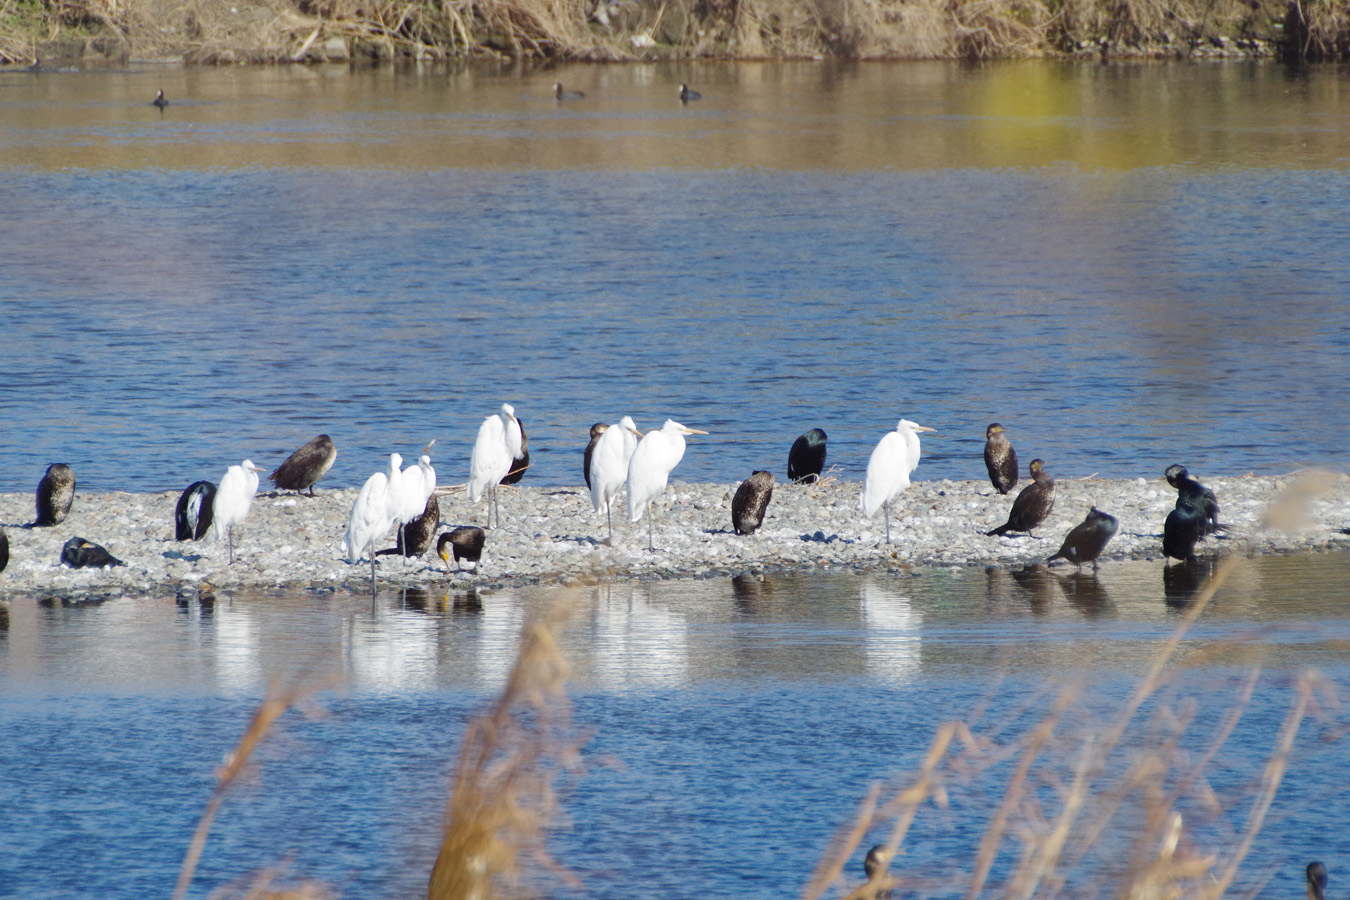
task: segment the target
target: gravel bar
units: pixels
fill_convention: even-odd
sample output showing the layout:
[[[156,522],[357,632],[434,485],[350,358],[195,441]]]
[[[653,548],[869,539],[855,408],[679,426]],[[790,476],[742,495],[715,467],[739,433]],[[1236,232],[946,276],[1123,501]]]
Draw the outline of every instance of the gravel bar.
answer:
[[[1060,481],[1054,511],[1034,536],[987,537],[982,533],[1004,522],[1016,492],[1001,497],[984,481],[919,481],[899,498],[889,546],[881,515],[867,521],[858,510],[859,483],[825,481],[815,485],[777,485],[762,528],[750,537],[732,533],[730,507],[737,485],[672,483],[655,505],[655,551],[647,551],[647,523],[629,524],[623,494],[615,504],[615,544],[607,546],[604,516],[593,511],[585,488],[502,488],[503,527],[490,530],[479,573],[448,573],[433,549],[421,560],[379,557],[380,588],[420,587],[497,589],[513,585],[718,577],[748,573],[894,571],[915,574],[937,567],[1016,566],[1044,561],[1093,505],[1118,517],[1120,528],[1101,559],[1161,559],[1161,528],[1177,494],[1161,479]],[[369,563],[348,564],[339,549],[357,489],[323,491],[313,498],[286,493],[258,493],[247,520],[235,529],[236,562],[229,566],[224,541],[174,542],[173,514],[178,492],[78,494],[68,518],[56,527],[23,529],[34,517],[33,494],[0,494],[0,521],[6,525],[12,558],[0,578],[0,600],[24,596],[77,600],[126,595],[181,595],[226,590],[369,591]],[[1350,549],[1350,476],[1311,472],[1278,477],[1204,478],[1218,496],[1227,533],[1201,542],[1200,556]],[[59,563],[62,545],[74,535],[104,545],[125,567],[74,570]],[[438,489],[444,531],[457,525],[483,525],[487,504],[470,504],[461,488]]]

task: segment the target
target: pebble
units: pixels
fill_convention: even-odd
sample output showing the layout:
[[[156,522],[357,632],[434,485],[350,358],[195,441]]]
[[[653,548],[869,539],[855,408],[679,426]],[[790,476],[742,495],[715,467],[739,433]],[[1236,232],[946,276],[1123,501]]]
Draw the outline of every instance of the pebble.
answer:
[[[1045,560],[1093,505],[1118,517],[1121,527],[1101,559],[1161,558],[1161,525],[1176,498],[1162,479],[1059,481],[1054,512],[1033,537],[986,537],[981,533],[1005,521],[1015,494],[1001,497],[985,482],[915,482],[896,503],[902,513],[891,521],[893,544],[887,547],[881,515],[867,521],[857,509],[860,484],[778,485],[760,531],[741,537],[732,532],[729,507],[736,485],[674,483],[654,505],[656,553],[647,551],[647,523],[628,524],[622,496],[615,505],[615,543],[606,545],[604,516],[593,511],[585,488],[535,488],[524,485],[501,492],[502,528],[490,529],[478,574],[448,573],[433,551],[420,560],[379,557],[380,587],[562,584],[580,577],[606,582],[718,577],[749,572],[920,570],[1017,565]],[[315,497],[259,493],[247,519],[235,529],[236,563],[229,566],[224,542],[175,543],[172,520],[177,494],[77,494],[70,516],[59,527],[22,529],[33,517],[33,494],[0,494],[0,522],[6,523],[12,559],[0,578],[0,598],[146,594],[171,596],[179,591],[254,588],[312,591],[369,590],[369,563],[347,564],[339,548],[357,490],[319,491]],[[1301,552],[1350,547],[1350,476],[1308,472],[1302,476],[1205,478],[1218,497],[1228,533],[1202,542],[1201,555]],[[62,544],[77,535],[104,546],[127,566],[103,570],[71,570],[58,563]],[[469,503],[462,490],[448,488],[440,496],[444,532],[458,525],[484,525],[486,505]]]

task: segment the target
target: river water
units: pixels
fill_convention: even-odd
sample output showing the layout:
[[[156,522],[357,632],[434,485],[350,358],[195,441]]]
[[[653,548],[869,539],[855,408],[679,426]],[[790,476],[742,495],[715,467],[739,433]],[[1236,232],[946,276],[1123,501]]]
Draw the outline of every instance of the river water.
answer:
[[[1042,456],[1059,476],[1155,477],[1178,460],[1202,476],[1343,465],[1350,362],[1347,70],[1260,65],[705,64],[547,69],[341,68],[0,72],[0,409],[0,491],[30,491],[49,462],[71,463],[84,490],[175,490],[246,456],[269,468],[318,431],[333,434],[341,455],[324,485],[356,486],[394,449],[408,456],[434,437],[442,482],[463,480],[477,422],[512,401],[531,436],[533,484],[574,486],[589,423],[631,413],[644,428],[669,416],[714,433],[691,446],[675,477],[732,482],[758,467],[782,473],[788,444],[807,427],[825,427],[838,477],[859,479],[872,444],[902,415],[935,428],[916,478],[979,478],[984,426],[1001,420],[1024,457]],[[941,721],[962,716],[1009,742],[1028,732],[1064,683],[1082,687],[1070,734],[1107,722],[1185,610],[1185,587],[1149,562],[1110,563],[1096,579],[1001,570],[614,585],[581,590],[566,639],[577,723],[591,730],[591,771],[564,792],[569,823],[549,845],[583,887],[532,874],[543,893],[564,898],[793,896],[872,783],[913,770]],[[232,595],[214,602],[136,597],[66,608],[3,592],[0,650],[0,897],[167,896],[217,767],[275,678],[340,683],[315,697],[325,716],[290,715],[216,821],[192,896],[278,860],[352,898],[417,897],[433,858],[447,775],[464,721],[501,687],[529,611],[557,602],[561,588],[488,594]],[[1297,739],[1289,776],[1238,884],[1295,896],[1308,858],[1346,858],[1343,723],[1331,693],[1346,682],[1345,556],[1258,559],[1236,574],[1181,649],[1191,666],[1136,718],[1124,753],[1154,744],[1189,720],[1179,751],[1199,756],[1259,663],[1249,708],[1198,789],[1181,800],[1198,851],[1231,850],[1301,672],[1329,679]],[[928,896],[950,895],[1008,778],[997,766],[919,820],[898,866]],[[1091,896],[1127,837],[1082,867],[1075,896]],[[549,89],[560,80],[588,96],[559,106]],[[674,96],[682,80],[706,97],[685,107]],[[161,87],[172,102],[162,113],[148,102]]]

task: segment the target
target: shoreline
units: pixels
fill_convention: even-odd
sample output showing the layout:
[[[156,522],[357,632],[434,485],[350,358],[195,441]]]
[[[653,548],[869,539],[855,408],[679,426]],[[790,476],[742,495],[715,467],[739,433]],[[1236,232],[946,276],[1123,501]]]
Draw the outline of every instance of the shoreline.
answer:
[[[503,527],[489,530],[479,573],[447,573],[434,548],[419,560],[380,557],[379,589],[410,587],[493,590],[515,586],[728,577],[744,574],[889,571],[900,575],[967,567],[1013,567],[1043,563],[1093,505],[1119,518],[1119,530],[1099,560],[1162,559],[1160,533],[1177,494],[1161,479],[1058,481],[1054,511],[1033,537],[987,537],[981,533],[1003,523],[1018,489],[1000,497],[986,481],[916,481],[898,500],[889,547],[881,515],[866,520],[857,509],[859,482],[776,486],[761,530],[747,537],[731,532],[730,504],[737,485],[672,483],[655,504],[655,552],[646,550],[647,522],[628,523],[623,496],[615,503],[615,546],[605,546],[605,518],[592,510],[585,487],[502,489]],[[56,527],[24,529],[35,513],[33,494],[0,493],[0,517],[10,541],[10,562],[0,576],[0,602],[22,596],[75,602],[129,595],[209,595],[219,589],[312,592],[370,592],[369,563],[348,564],[339,549],[357,489],[323,490],[311,498],[286,492],[259,492],[247,519],[235,531],[236,563],[228,566],[224,541],[176,542],[172,538],[176,492],[77,494],[68,519]],[[1251,476],[1203,479],[1217,494],[1227,534],[1202,540],[1196,555],[1206,557],[1350,549],[1350,475],[1310,471],[1290,476]],[[72,570],[59,562],[62,544],[74,535],[104,545],[125,567]],[[443,532],[458,525],[483,525],[487,504],[470,504],[457,485],[438,488]]]

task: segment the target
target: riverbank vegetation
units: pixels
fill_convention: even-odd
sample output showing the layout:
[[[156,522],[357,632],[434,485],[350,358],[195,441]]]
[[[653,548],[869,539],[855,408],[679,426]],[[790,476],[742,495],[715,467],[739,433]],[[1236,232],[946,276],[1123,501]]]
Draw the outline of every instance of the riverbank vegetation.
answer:
[[[1350,8],[1341,0],[785,0],[241,0],[231,3],[201,0],[0,0],[0,63],[19,65],[81,58],[182,60],[191,63],[310,62],[408,58],[620,61],[660,58],[721,58],[974,59],[1045,56],[1132,57],[1278,57],[1291,60],[1343,59],[1350,55]]]

